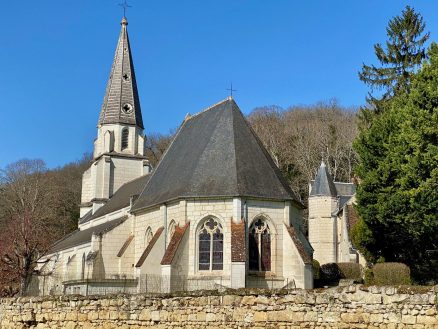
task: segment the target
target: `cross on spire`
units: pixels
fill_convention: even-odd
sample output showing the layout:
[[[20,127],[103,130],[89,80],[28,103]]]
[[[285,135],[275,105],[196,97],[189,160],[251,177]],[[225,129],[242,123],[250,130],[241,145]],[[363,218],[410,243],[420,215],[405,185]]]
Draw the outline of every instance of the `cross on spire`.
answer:
[[[131,8],[133,6],[130,6],[127,2],[127,0],[124,0],[124,2],[118,5],[122,7],[123,7],[124,15],[125,18],[126,16],[126,12],[127,8]]]
[[[233,97],[233,92],[238,91],[234,89],[233,90],[233,85],[231,81],[230,88],[225,89],[229,91],[230,91],[230,97]]]

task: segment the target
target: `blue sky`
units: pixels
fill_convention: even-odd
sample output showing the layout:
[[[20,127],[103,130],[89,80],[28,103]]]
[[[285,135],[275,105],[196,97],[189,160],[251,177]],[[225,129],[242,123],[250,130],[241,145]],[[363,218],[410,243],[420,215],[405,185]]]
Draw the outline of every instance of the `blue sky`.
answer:
[[[301,104],[309,104],[335,98],[344,106],[355,106],[363,104],[367,89],[356,77],[362,63],[375,63],[373,44],[386,41],[385,28],[389,19],[398,14],[409,3],[424,16],[432,40],[437,40],[438,28],[438,1],[370,1],[214,0],[130,0],[132,8],[128,10],[129,31],[146,132],[166,133],[180,124],[186,113],[195,113],[226,97],[230,81],[237,90],[234,97],[245,114],[256,107],[275,104],[284,107]],[[86,0],[64,1],[47,0],[39,1],[1,1],[3,33],[0,54],[1,71],[0,78],[0,168],[22,158],[41,158],[52,168],[79,159],[84,152],[91,151],[96,132],[96,125],[118,37],[122,12],[118,0],[92,1]]]

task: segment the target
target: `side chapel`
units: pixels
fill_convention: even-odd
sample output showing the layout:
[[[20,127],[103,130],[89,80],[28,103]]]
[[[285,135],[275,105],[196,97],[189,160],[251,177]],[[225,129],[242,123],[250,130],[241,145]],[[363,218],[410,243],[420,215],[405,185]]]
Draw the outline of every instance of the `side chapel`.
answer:
[[[303,233],[302,205],[295,196],[232,97],[219,102],[192,116],[187,115],[158,165],[152,169],[145,154],[144,128],[127,28],[129,22],[123,17],[116,51],[98,122],[92,165],[83,173],[82,196],[78,229],[55,243],[45,258],[46,262],[40,269],[39,293],[71,293],[86,294],[108,292],[167,292],[176,290],[215,287],[241,288],[246,287],[284,287],[313,288],[312,259],[313,249]]]

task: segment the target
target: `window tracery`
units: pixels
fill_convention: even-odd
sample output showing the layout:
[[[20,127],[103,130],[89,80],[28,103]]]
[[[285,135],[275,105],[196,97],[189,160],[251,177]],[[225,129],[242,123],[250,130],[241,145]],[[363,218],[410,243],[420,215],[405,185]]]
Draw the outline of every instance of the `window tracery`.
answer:
[[[151,241],[153,237],[152,231],[150,227],[149,226],[145,233],[144,240],[144,248],[146,248],[148,246]]]
[[[175,231],[176,224],[174,220],[172,220],[169,225],[168,227],[167,238],[167,244],[169,244],[173,235]]]
[[[249,271],[271,271],[271,232],[268,223],[263,219],[259,217],[251,226],[249,232]]]
[[[206,271],[223,270],[223,230],[222,226],[218,221],[213,218],[209,218],[204,221],[198,232],[198,269],[201,271]]]

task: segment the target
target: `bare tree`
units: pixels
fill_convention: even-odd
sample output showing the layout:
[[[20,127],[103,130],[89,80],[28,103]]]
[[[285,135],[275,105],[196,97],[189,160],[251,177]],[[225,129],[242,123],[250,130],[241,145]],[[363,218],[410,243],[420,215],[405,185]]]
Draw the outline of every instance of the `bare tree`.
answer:
[[[3,227],[0,237],[2,248],[0,252],[0,271],[10,277],[19,280],[20,293],[24,293],[29,285],[32,273],[38,261],[48,250],[57,235],[55,229],[52,203],[53,201],[53,191],[48,180],[46,167],[42,160],[21,160],[7,166],[5,170],[1,170],[1,185],[0,198],[3,222]]]
[[[331,101],[310,106],[297,106],[291,107],[286,110],[276,106],[272,106],[255,109],[247,118],[278,166],[289,181],[291,187],[295,194],[301,197],[301,201],[306,203],[308,195],[308,184],[314,177],[322,159],[328,164],[330,172],[336,180],[350,181],[353,167],[356,162],[356,155],[352,147],[352,142],[357,134],[356,114],[354,110],[342,108],[335,101]]]
[[[146,153],[150,162],[153,167],[157,167],[156,166],[174,137],[174,133],[172,130],[168,135],[155,133],[146,136],[146,141],[145,145]]]
[[[55,224],[60,232],[64,235],[77,228],[78,223],[78,219],[80,216],[79,206],[81,198],[82,176],[85,170],[90,166],[92,159],[92,154],[84,154],[80,160],[66,164],[62,167],[47,171],[48,181],[54,191],[53,196],[53,205],[56,218]]]

